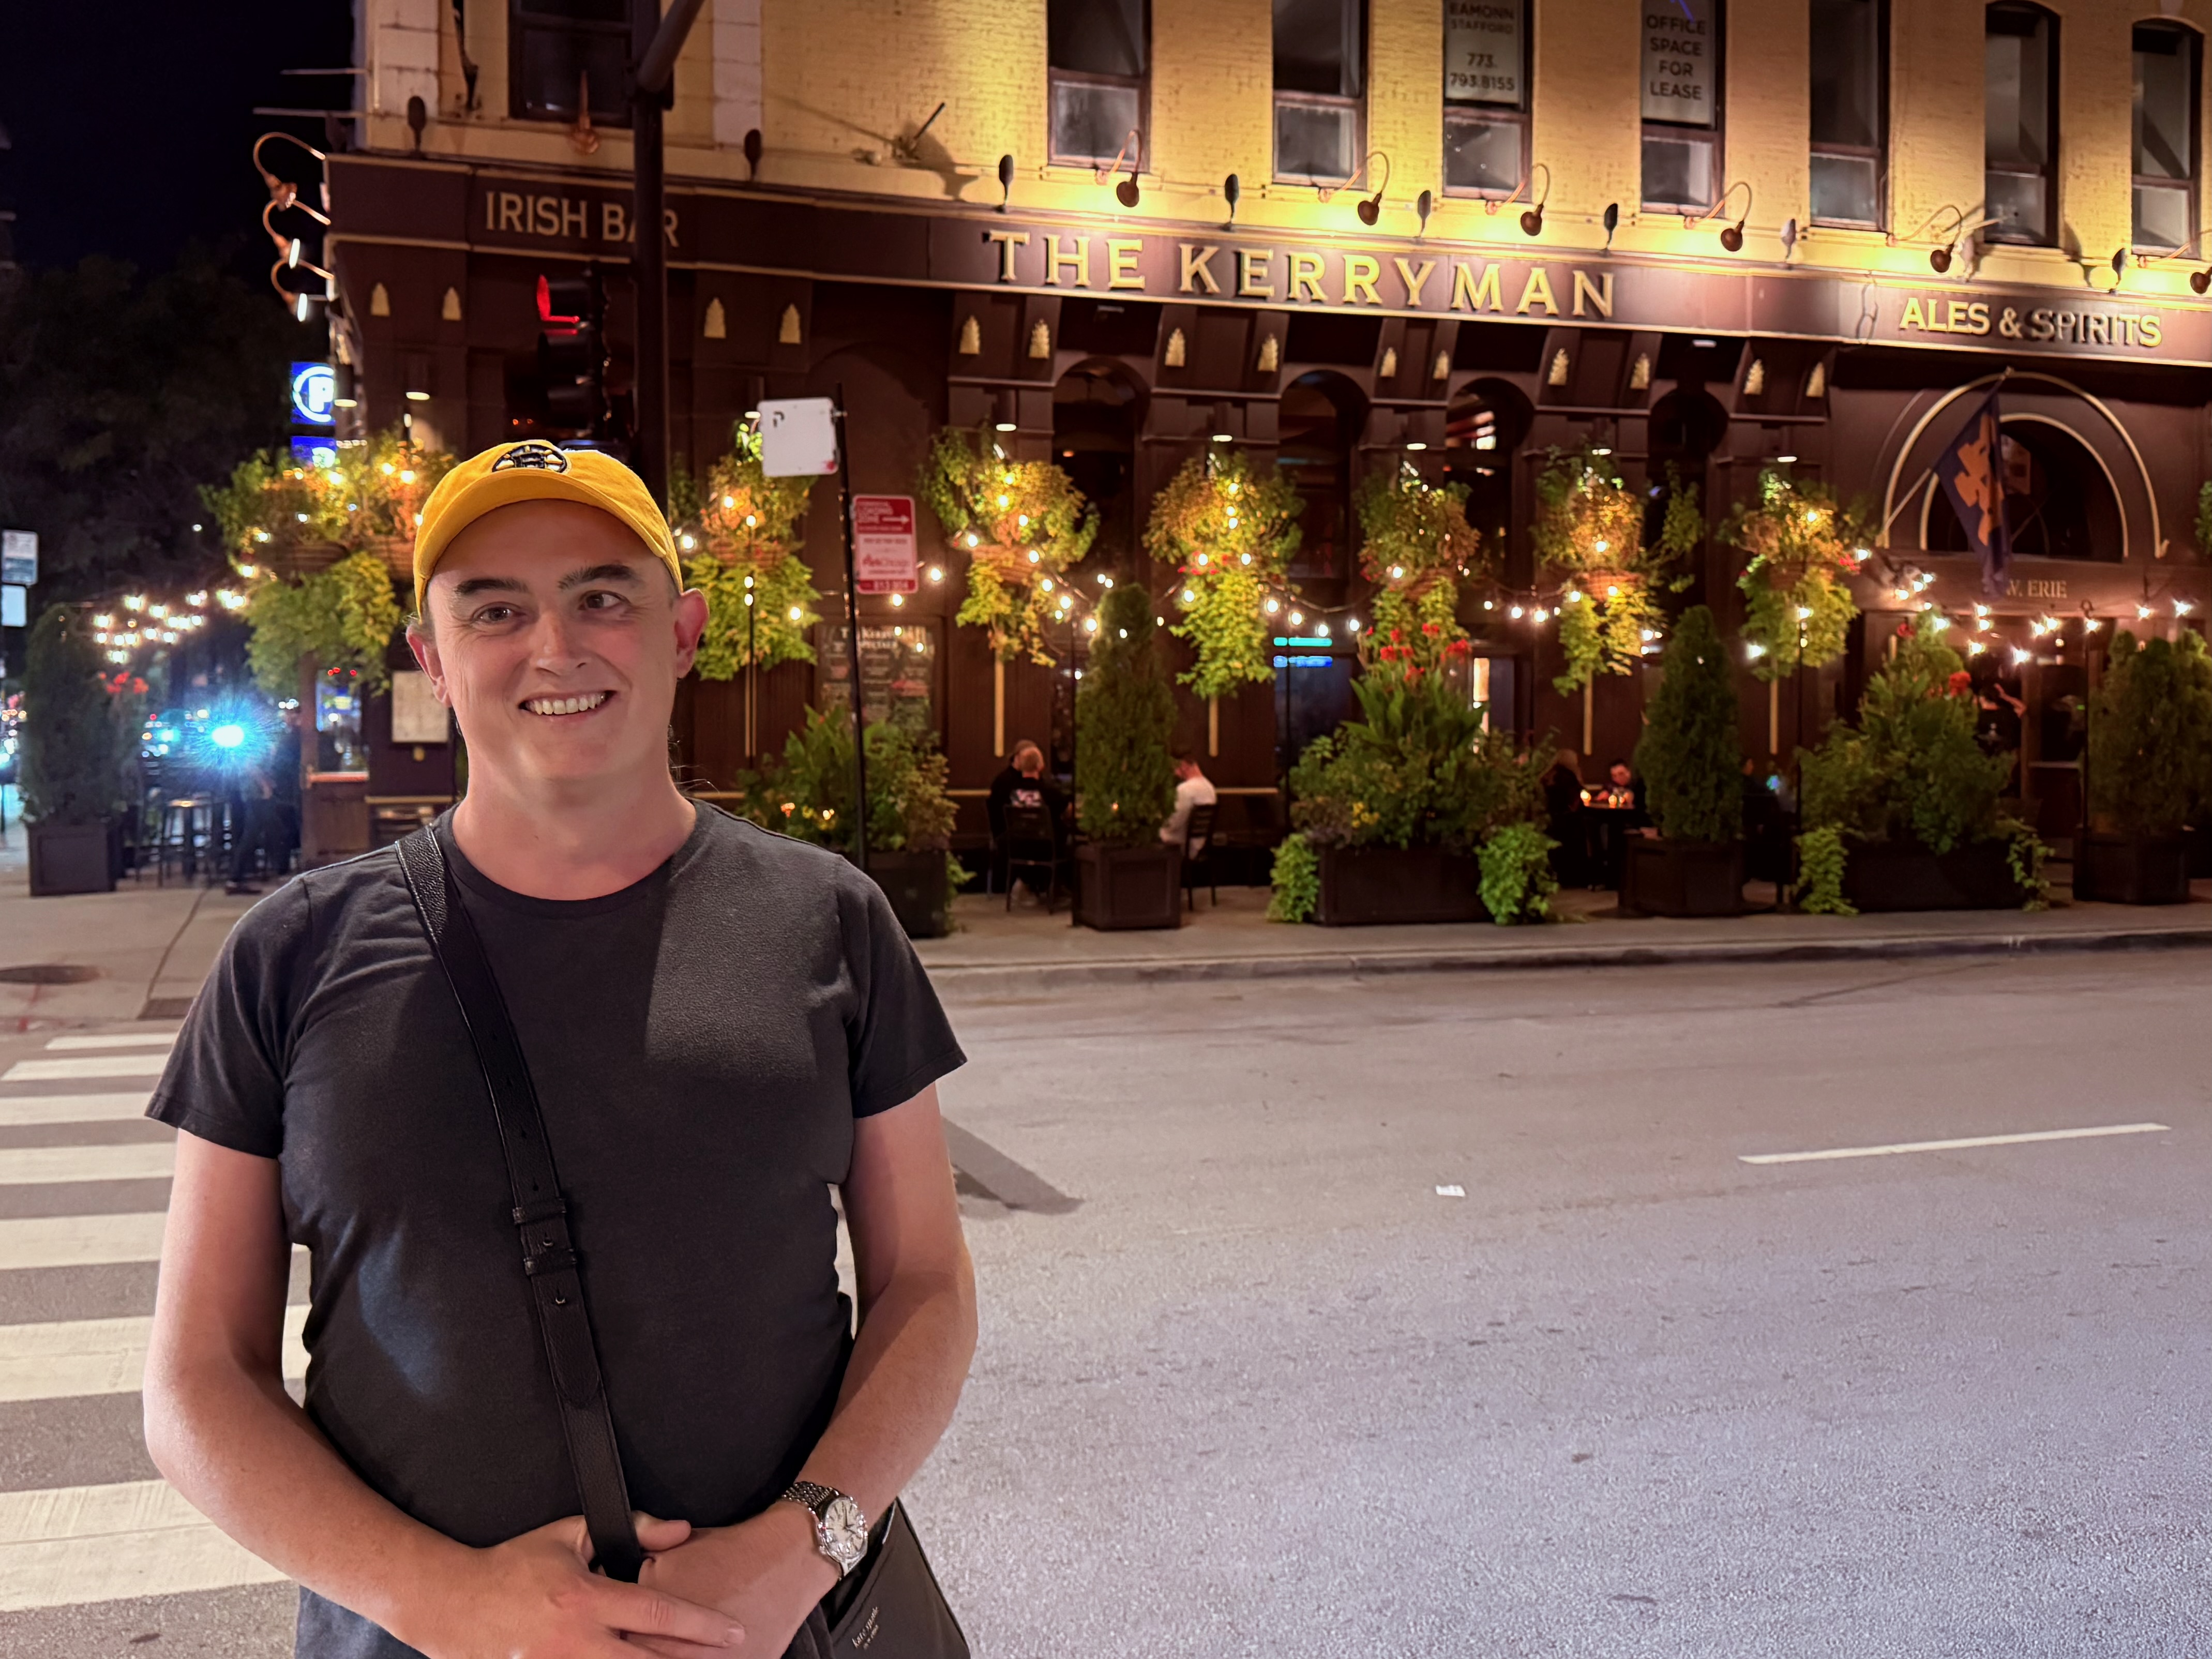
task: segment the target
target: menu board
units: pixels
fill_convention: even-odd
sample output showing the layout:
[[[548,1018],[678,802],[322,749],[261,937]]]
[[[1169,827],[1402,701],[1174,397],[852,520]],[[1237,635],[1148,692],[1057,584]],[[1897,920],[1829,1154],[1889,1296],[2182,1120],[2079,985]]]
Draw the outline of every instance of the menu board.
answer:
[[[1449,101],[1523,107],[1525,0],[1445,0],[1444,99]]]
[[[865,717],[868,722],[888,721],[919,732],[935,732],[933,700],[938,655],[937,623],[925,621],[891,624],[861,624],[861,690]],[[848,632],[845,625],[824,623],[817,631],[817,708],[849,710]]]
[[[1717,121],[1717,40],[1713,26],[1716,0],[1644,0],[1642,11],[1643,58],[1642,118],[1647,120],[1711,128]]]

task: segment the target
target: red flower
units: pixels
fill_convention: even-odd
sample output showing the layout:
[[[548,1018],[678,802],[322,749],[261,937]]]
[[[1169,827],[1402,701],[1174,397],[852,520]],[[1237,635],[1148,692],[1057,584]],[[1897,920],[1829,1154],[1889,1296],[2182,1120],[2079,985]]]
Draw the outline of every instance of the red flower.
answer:
[[[1440,631],[1437,624],[1432,622],[1426,622],[1422,624],[1422,630],[1425,635],[1434,636]]]
[[[1955,696],[1970,695],[1972,688],[1972,676],[1966,671],[1954,671],[1948,678],[1947,685],[1949,695]]]

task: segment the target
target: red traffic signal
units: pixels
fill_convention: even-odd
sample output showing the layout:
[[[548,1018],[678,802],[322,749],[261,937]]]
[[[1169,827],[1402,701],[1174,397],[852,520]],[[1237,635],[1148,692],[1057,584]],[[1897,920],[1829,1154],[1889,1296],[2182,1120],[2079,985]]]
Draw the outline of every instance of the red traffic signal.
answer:
[[[549,324],[576,325],[592,315],[598,297],[593,282],[587,276],[555,278],[542,275],[538,278],[536,297],[540,320]]]

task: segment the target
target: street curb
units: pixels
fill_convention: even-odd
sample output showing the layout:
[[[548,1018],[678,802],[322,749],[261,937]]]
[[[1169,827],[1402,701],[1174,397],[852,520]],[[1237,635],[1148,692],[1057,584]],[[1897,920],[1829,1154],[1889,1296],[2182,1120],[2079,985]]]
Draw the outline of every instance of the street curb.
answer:
[[[940,989],[1048,988],[1053,985],[1151,983],[1705,963],[1743,963],[1998,956],[2212,948],[2212,929],[2122,929],[2087,933],[2017,933],[1975,937],[1893,936],[1810,941],[1532,947],[1182,959],[1142,958],[1127,961],[924,966]]]

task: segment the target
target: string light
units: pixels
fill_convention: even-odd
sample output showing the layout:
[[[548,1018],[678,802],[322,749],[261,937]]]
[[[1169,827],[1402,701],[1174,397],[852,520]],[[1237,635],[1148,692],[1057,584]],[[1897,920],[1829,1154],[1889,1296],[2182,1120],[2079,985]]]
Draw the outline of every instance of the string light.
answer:
[[[2176,617],[2185,617],[2190,614],[2193,607],[2192,602],[2184,599],[2176,599],[2172,603],[2172,608]]]

